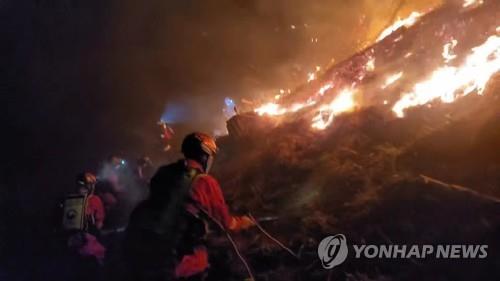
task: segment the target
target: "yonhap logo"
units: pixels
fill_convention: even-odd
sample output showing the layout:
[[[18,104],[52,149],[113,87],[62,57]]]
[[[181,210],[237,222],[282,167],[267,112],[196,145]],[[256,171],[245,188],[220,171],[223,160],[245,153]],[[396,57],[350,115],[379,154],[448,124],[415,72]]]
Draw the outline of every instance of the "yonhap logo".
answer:
[[[346,259],[348,254],[348,250],[346,238],[343,234],[338,234],[333,236],[329,236],[323,239],[320,243],[318,247],[318,255],[321,261],[322,265],[325,269],[331,269],[336,266],[342,264]]]
[[[380,245],[368,244],[352,244],[351,246],[354,251],[352,258],[357,259],[363,258],[366,259],[426,259],[430,258],[439,259],[486,259],[488,256],[488,245],[484,244],[424,244],[420,245],[416,244],[384,244]],[[348,253],[348,247],[346,238],[342,233],[337,235],[329,236],[323,239],[318,246],[318,255],[322,265],[326,269],[331,269],[341,264],[346,260]]]

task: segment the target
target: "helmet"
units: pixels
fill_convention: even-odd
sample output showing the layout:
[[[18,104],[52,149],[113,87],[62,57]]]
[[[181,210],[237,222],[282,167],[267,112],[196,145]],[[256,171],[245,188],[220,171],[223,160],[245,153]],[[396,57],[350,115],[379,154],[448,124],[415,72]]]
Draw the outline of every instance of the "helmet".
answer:
[[[190,154],[196,152],[203,152],[209,155],[214,155],[217,153],[218,149],[215,142],[215,139],[204,133],[196,132],[190,134],[185,137],[182,146],[182,150],[183,154]]]
[[[94,185],[97,181],[96,176],[89,172],[84,172],[79,174],[78,175],[76,181],[77,181],[77,185]]]
[[[185,137],[182,146],[182,152],[186,158],[192,159],[197,161],[204,166],[205,172],[208,172],[214,157],[218,150],[214,138],[213,138],[207,134],[199,132],[195,132],[190,134]]]
[[[126,163],[125,159],[122,158],[115,155],[113,155],[109,157],[108,160],[109,165],[114,168],[117,169],[122,168]]]
[[[87,189],[88,192],[92,192],[94,188],[97,181],[96,176],[89,172],[85,172],[78,174],[78,175],[76,179],[76,183],[78,187],[79,188],[83,188]]]

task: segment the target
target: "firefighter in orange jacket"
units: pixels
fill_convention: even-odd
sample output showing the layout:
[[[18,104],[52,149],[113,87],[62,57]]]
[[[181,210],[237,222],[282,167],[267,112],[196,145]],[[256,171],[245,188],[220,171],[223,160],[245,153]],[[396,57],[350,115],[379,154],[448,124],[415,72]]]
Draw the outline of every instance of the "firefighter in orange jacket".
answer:
[[[87,258],[94,258],[99,263],[103,262],[106,250],[104,246],[99,242],[97,238],[101,229],[103,228],[105,216],[105,211],[103,203],[100,197],[95,194],[96,177],[91,173],[86,172],[78,175],[77,178],[77,183],[78,193],[87,196],[85,211],[85,230],[81,231],[74,235],[70,236],[68,242],[68,246],[76,251],[81,256]]]
[[[237,231],[248,228],[254,224],[252,220],[246,216],[236,217],[231,215],[226,204],[220,187],[216,179],[208,174],[217,150],[214,138],[202,133],[192,133],[185,138],[182,145],[182,152],[186,158],[177,162],[160,168],[151,180],[150,197],[136,208],[131,216],[128,229],[125,248],[129,262],[134,271],[133,275],[135,280],[144,280],[201,279],[209,266],[208,252],[204,242],[205,226],[208,216],[228,231]]]

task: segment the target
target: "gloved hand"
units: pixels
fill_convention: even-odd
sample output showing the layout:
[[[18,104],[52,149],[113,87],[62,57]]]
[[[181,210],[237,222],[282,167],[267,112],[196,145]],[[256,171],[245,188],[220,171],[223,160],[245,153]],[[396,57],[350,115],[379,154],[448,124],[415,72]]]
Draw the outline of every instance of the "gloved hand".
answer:
[[[251,218],[248,216],[244,216],[240,217],[240,229],[245,229],[249,228],[253,226],[255,226],[255,221]]]
[[[248,216],[241,216],[239,217],[234,217],[230,226],[230,230],[235,231],[237,231],[247,229],[255,225],[255,221],[251,218]]]

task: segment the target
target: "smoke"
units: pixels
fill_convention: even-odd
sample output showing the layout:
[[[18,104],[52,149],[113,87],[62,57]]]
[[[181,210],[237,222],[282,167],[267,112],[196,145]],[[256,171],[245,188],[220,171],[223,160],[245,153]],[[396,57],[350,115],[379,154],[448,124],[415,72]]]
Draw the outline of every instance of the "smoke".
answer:
[[[140,174],[139,169],[139,162],[129,161],[116,157],[112,157],[101,164],[98,174],[98,183],[96,187],[96,192],[102,199],[107,210],[107,216],[105,224],[106,228],[118,228],[126,225],[130,214],[137,204],[146,198],[149,190],[148,184],[150,175],[145,174],[145,168]]]
[[[153,112],[147,113],[150,118],[158,119],[163,111],[162,106],[175,100],[176,105],[190,114],[181,114],[194,128],[210,130],[220,126],[224,121],[221,104],[226,96],[232,96],[237,106],[243,98],[253,101],[259,101],[271,98],[282,89],[294,89],[307,81],[307,74],[319,66],[324,68],[334,62],[341,61],[371,43],[383,29],[399,16],[404,16],[416,9],[424,9],[435,5],[440,1],[406,1],[402,0],[364,1],[319,0],[313,1],[284,0],[270,1],[261,0],[247,1],[227,0],[214,2],[213,1],[154,1],[139,5],[133,1],[123,1],[113,12],[114,21],[109,25],[113,35],[110,44],[115,51],[111,54],[114,63],[113,70],[121,83],[127,85],[133,80],[134,88],[126,87],[133,98],[138,92],[154,106],[148,106]],[[199,115],[200,111],[207,113]]]
[[[48,250],[36,242],[28,248],[24,241],[41,241],[30,237],[35,233],[47,232],[47,216],[57,197],[73,185],[74,175],[83,170],[95,171],[104,156],[115,153],[126,155],[155,154],[164,159],[159,142],[156,124],[169,104],[183,108],[183,131],[175,128],[179,138],[184,130],[210,130],[224,124],[223,108],[225,96],[232,97],[238,107],[242,99],[255,100],[270,98],[281,89],[293,89],[307,80],[307,74],[318,65],[323,66],[343,60],[373,40],[395,15],[435,4],[439,1],[407,1],[385,0],[378,1],[314,0],[227,0],[213,1],[191,0],[167,0],[39,1],[22,1],[0,1],[0,28],[4,37],[1,52],[6,61],[2,66],[5,70],[0,81],[3,103],[8,105],[4,111],[5,149],[3,164],[8,192],[8,207],[17,210],[15,216],[7,217],[7,224],[13,226],[8,235],[21,241],[6,252],[16,253],[11,264],[32,263],[34,249]],[[36,226],[19,226],[20,218],[37,222]]]
[[[227,0],[213,1],[191,0],[177,1],[153,0],[145,2],[129,0],[84,1],[77,2],[56,0],[52,1],[3,1],[0,10],[1,28],[5,37],[2,52],[7,61],[3,66],[6,70],[1,82],[3,103],[9,105],[4,112],[6,133],[14,136],[6,139],[5,163],[10,175],[8,186],[23,186],[41,193],[39,186],[47,186],[46,194],[60,193],[64,186],[72,185],[75,174],[82,170],[94,170],[106,155],[117,153],[121,155],[161,154],[156,123],[170,103],[184,109],[182,128],[174,128],[181,139],[183,131],[220,129],[224,127],[224,98],[230,96],[241,109],[242,98],[252,101],[267,100],[283,89],[293,89],[307,80],[307,74],[319,65],[324,69],[334,61],[339,62],[364,47],[387,25],[398,10],[402,13],[431,5],[438,1],[415,1],[385,0],[377,1],[313,0]]]
[[[179,103],[170,103],[168,104],[167,104],[163,113],[161,116],[160,120],[163,122],[170,124],[175,124],[181,122],[187,122],[189,118],[188,113],[189,115],[189,110],[187,109],[185,104]]]

